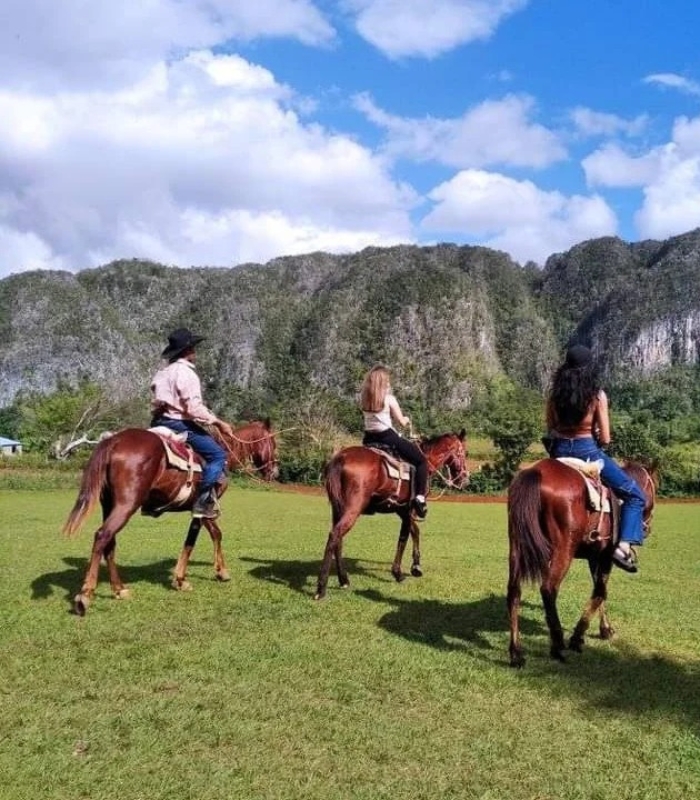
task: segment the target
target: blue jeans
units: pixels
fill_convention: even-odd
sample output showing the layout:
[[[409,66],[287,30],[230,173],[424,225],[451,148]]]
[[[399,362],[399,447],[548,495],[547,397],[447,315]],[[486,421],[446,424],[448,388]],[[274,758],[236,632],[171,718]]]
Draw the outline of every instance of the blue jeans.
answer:
[[[642,522],[646,498],[639,486],[617,463],[600,448],[592,437],[571,439],[555,438],[550,453],[551,457],[573,457],[587,461],[602,460],[604,464],[601,474],[602,482],[611,488],[617,497],[622,501],[619,539],[634,545],[642,545],[644,536]]]
[[[200,489],[201,494],[212,489],[224,471],[226,464],[226,452],[213,437],[206,433],[202,427],[190,420],[178,420],[165,417],[161,417],[153,421],[153,425],[161,425],[177,432],[187,432],[187,442],[204,460]]]

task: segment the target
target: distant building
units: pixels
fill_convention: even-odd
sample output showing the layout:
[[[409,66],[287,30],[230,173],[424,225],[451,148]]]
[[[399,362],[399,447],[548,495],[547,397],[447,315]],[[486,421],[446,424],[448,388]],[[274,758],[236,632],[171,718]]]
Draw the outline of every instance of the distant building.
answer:
[[[20,442],[0,436],[0,455],[16,455],[22,453],[22,446]]]

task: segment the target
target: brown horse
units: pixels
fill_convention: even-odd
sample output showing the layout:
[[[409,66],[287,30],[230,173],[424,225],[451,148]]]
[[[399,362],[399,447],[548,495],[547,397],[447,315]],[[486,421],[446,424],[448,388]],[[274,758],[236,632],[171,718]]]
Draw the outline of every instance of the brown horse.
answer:
[[[103,557],[107,564],[112,592],[116,598],[128,597],[128,591],[117,571],[115,560],[116,536],[138,509],[149,515],[157,516],[167,511],[190,511],[200,473],[190,474],[169,465],[162,440],[156,433],[143,429],[125,429],[101,441],[93,453],[84,471],[78,496],[63,529],[66,536],[74,535],[99,499],[102,509],[102,523],[95,533],[90,561],[80,593],[74,597],[74,611],[83,617],[93,599],[98,579],[100,561]],[[278,472],[276,440],[269,420],[252,422],[235,430],[232,438],[217,431],[219,440],[227,451],[227,467],[233,471],[247,471],[268,480],[276,479]],[[222,533],[215,520],[195,518],[191,521],[183,548],[174,571],[173,586],[178,589],[192,588],[186,579],[189,560],[203,522],[209,532],[214,546],[214,566],[216,577],[223,582],[229,580],[221,545]],[[193,486],[182,501],[177,498],[189,478]],[[225,481],[220,489],[220,495],[226,488]]]
[[[593,582],[593,591],[569,641],[569,648],[580,653],[585,634],[595,613],[600,613],[600,635],[602,639],[610,639],[614,632],[606,612],[607,582],[613,565],[612,556],[615,545],[613,538],[611,515],[591,510],[584,479],[577,470],[554,459],[544,459],[518,473],[510,485],[508,497],[508,524],[510,548],[507,603],[510,620],[510,664],[515,667],[523,666],[525,661],[519,638],[519,613],[521,597],[521,580],[540,582],[540,590],[551,640],[551,657],[564,662],[565,642],[556,604],[559,588],[574,558],[587,559]],[[643,523],[645,536],[649,533],[659,478],[655,467],[645,467],[635,462],[627,462],[623,468],[638,484],[646,496]]]
[[[353,446],[342,450],[333,457],[326,468],[326,490],[332,509],[332,527],[328,537],[315,595],[315,599],[320,600],[325,596],[331,561],[334,557],[339,583],[342,588],[349,587],[349,578],[342,561],[342,542],[361,514],[396,513],[402,521],[394,560],[391,570],[396,581],[404,580],[401,564],[409,534],[413,543],[413,558],[411,574],[417,577],[421,576],[419,529],[410,507],[410,489],[408,480],[399,481],[388,474],[383,456],[369,447]],[[422,440],[418,443],[428,462],[429,475],[439,473],[448,485],[461,490],[469,481],[464,443],[466,433],[463,429],[460,433],[450,433]]]

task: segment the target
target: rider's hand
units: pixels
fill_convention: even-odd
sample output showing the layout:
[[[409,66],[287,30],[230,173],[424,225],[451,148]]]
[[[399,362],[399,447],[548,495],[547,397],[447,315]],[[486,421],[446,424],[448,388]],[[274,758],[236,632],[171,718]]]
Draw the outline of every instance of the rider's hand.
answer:
[[[219,429],[227,436],[232,437],[233,435],[233,429],[229,423],[222,420],[218,420],[216,424]]]

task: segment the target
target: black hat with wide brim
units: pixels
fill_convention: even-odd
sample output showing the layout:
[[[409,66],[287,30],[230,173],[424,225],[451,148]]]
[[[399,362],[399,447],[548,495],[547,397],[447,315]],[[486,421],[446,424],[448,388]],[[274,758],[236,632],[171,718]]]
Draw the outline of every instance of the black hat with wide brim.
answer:
[[[195,346],[206,338],[192,333],[188,328],[181,328],[172,332],[168,337],[169,344],[162,353],[161,357],[168,360],[173,360],[183,352]]]

